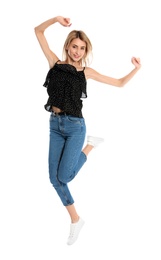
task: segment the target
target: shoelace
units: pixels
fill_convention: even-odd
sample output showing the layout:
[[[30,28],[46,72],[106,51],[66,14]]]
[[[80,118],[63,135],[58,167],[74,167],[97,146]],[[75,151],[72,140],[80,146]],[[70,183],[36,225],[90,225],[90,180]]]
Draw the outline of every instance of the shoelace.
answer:
[[[71,225],[70,232],[69,238],[70,237],[71,239],[74,235],[76,227],[76,225]]]

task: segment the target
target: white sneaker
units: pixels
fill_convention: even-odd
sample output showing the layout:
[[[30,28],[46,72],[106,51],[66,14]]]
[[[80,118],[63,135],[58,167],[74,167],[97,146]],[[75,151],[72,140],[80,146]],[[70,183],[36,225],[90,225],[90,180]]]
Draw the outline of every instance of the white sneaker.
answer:
[[[77,239],[82,227],[83,227],[83,226],[85,222],[80,218],[79,217],[79,221],[75,223],[71,223],[70,226],[70,234],[68,238],[67,244],[70,245],[72,245]]]
[[[100,143],[104,142],[104,139],[99,137],[87,136],[87,144],[94,146],[96,148]]]

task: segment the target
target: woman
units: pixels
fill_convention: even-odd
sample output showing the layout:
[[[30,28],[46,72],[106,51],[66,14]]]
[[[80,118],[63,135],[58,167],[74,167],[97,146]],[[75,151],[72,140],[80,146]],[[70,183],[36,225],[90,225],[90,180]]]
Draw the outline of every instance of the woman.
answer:
[[[86,127],[84,118],[82,114],[82,98],[87,98],[86,86],[88,78],[99,82],[119,87],[123,86],[131,80],[133,76],[137,73],[141,66],[139,58],[133,57],[131,60],[135,68],[127,75],[119,79],[113,78],[99,73],[93,69],[87,66],[89,57],[92,52],[92,45],[86,34],[82,31],[78,31],[74,30],[69,33],[65,42],[63,50],[64,57],[62,62],[57,56],[49,47],[48,43],[44,34],[45,30],[50,26],[58,22],[60,25],[67,27],[71,26],[70,19],[61,16],[57,16],[46,21],[35,27],[35,33],[43,52],[47,59],[50,68],[45,81],[44,85],[47,89],[49,97],[47,102],[45,105],[45,109],[50,112],[50,133],[49,156],[49,174],[51,182],[58,194],[63,204],[66,208],[71,218],[70,231],[67,243],[68,245],[72,245],[77,239],[81,229],[84,225],[84,221],[78,214],[75,208],[73,199],[68,188],[68,184],[77,174],[87,159],[89,152],[103,142],[103,139],[98,137],[87,136],[87,145],[83,148],[86,132]]]

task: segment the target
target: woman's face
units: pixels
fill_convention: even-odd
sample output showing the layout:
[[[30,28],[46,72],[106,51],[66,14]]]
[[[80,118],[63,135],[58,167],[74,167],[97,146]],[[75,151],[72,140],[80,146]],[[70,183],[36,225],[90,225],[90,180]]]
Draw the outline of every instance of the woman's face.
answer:
[[[86,43],[78,38],[74,39],[73,39],[69,45],[67,49],[68,54],[71,59],[75,62],[79,62],[83,57],[86,52]]]

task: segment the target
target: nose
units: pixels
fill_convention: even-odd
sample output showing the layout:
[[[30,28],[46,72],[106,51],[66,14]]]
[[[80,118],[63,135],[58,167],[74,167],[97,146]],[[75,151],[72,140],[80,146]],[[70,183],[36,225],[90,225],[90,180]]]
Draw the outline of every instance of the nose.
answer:
[[[79,50],[77,48],[76,53],[78,56],[79,54]]]

